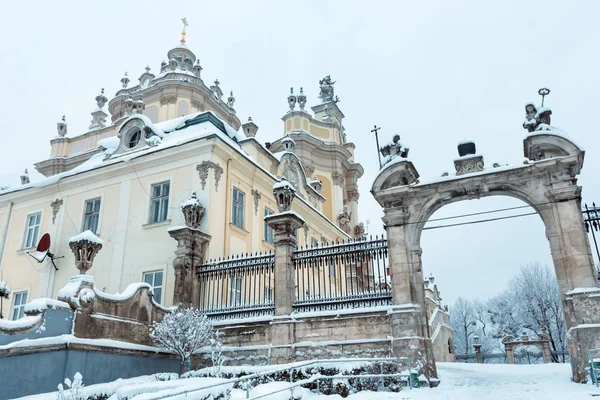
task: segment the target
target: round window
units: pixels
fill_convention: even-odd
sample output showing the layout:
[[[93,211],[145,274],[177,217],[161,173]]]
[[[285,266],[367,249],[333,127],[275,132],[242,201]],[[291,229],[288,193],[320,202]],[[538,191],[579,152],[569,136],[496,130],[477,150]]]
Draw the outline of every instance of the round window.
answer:
[[[129,138],[128,145],[129,148],[133,148],[140,142],[141,138],[141,130],[137,129],[131,134]]]

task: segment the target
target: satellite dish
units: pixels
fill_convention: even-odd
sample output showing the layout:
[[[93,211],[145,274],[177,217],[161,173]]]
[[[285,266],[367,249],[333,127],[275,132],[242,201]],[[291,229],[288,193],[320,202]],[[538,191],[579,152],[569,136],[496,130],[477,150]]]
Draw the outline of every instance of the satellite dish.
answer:
[[[51,243],[51,238],[49,233],[45,233],[40,239],[36,248],[36,252],[32,253],[28,251],[25,252],[39,263],[42,263],[46,257],[49,257],[55,269],[58,270],[54,262],[54,255],[49,251]]]

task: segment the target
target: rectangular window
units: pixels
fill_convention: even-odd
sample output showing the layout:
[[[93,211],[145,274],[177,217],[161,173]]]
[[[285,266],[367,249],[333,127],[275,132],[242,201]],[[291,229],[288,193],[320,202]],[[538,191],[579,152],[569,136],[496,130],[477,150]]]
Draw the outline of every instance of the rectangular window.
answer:
[[[318,240],[314,237],[311,237],[311,247],[315,248],[319,246]]]
[[[153,298],[157,303],[162,304],[163,275],[163,271],[155,271],[153,272],[144,273],[143,278],[145,283],[149,283],[153,290]]]
[[[268,226],[266,222],[264,222],[264,241],[273,244],[274,242],[274,232],[272,228]],[[264,210],[264,216],[266,217],[273,214],[273,211],[270,210],[266,208]]]
[[[237,226],[243,229],[244,227],[244,193],[234,187],[233,191],[232,212],[232,223]]]
[[[151,205],[149,223],[156,223],[161,222],[167,220],[169,201],[170,183],[166,182],[167,183],[163,183],[152,185],[151,190]]]
[[[25,238],[24,248],[29,248],[33,247],[37,245],[41,221],[41,213],[37,213],[27,216],[27,224]]]
[[[330,278],[335,279],[336,277],[336,267],[334,261],[330,261],[329,266],[329,270]]]
[[[24,315],[24,307],[27,302],[27,297],[28,293],[26,291],[22,292],[13,293],[14,299],[12,315],[12,320],[16,320],[22,318]]]
[[[83,231],[89,230],[96,234],[97,234],[99,218],[101,199],[97,198],[98,199],[87,200],[85,203],[84,221],[83,226]]]
[[[229,299],[230,305],[241,305],[242,295],[242,278],[238,276],[233,276],[230,281],[230,295]]]
[[[273,302],[274,300],[273,293],[273,288],[269,286],[266,286],[264,289],[264,300],[266,303]]]

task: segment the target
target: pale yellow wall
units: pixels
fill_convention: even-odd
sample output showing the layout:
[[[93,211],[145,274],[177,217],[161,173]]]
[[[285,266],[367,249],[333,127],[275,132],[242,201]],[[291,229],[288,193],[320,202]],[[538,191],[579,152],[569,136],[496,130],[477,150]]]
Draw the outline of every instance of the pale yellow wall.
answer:
[[[170,156],[165,151],[150,158],[134,159],[135,173],[129,162],[62,179],[59,184],[60,192],[54,184],[42,189],[35,188],[0,197],[0,230],[8,208],[8,199],[15,202],[11,216],[3,259],[3,278],[15,292],[24,288],[29,291],[28,299],[48,296],[55,297],[71,276],[77,274],[72,253],[68,247],[69,238],[80,232],[82,227],[85,200],[101,197],[99,236],[104,242],[104,246],[94,261],[94,266],[88,273],[94,277],[97,288],[110,293],[122,292],[129,284],[142,281],[142,273],[161,269],[164,273],[163,304],[170,305],[172,300],[174,275],[172,265],[176,243],[168,234],[168,227],[184,225],[179,205],[195,190],[207,211],[200,228],[212,236],[206,257],[213,258],[229,254],[273,251],[272,245],[264,242],[264,207],[277,211],[272,194],[273,178],[219,140],[215,139],[217,151],[209,152],[211,148],[207,143],[197,151],[190,151],[187,156],[180,156],[175,149]],[[27,214],[42,211],[41,233],[50,231],[53,241],[52,250],[56,257],[65,257],[55,260],[59,270],[55,272],[49,263],[37,264],[21,250]],[[305,219],[309,226],[308,245],[312,236],[332,241],[345,236],[336,227],[298,198],[294,201],[293,210]],[[171,187],[169,222],[147,225],[150,203],[151,184],[169,180]],[[231,225],[231,195],[233,187],[239,187],[245,194],[245,225],[243,230]],[[215,186],[214,171],[210,170],[205,189],[202,191],[196,166],[209,158],[224,169],[217,190]],[[53,225],[50,203],[57,198],[63,199],[63,203]],[[261,194],[257,213],[254,209],[253,188]],[[305,246],[304,231],[301,227],[298,232],[299,245]],[[9,316],[11,301],[4,303],[4,314]],[[42,272],[35,270],[44,267]]]
[[[333,195],[332,193],[333,185],[330,179],[324,176],[325,175],[321,175],[315,174],[316,178],[321,181],[322,185],[321,194],[326,199],[322,206],[323,212],[324,215],[331,220],[333,220],[333,203],[332,199]]]

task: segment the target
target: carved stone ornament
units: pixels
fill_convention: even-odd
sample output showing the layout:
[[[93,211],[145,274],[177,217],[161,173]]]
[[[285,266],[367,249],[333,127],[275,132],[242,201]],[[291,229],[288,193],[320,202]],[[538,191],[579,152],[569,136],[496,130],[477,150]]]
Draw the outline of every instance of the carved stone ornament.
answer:
[[[484,170],[484,165],[483,156],[474,155],[473,157],[460,158],[454,161],[457,175],[461,175],[469,173],[479,172]]]
[[[61,199],[55,199],[55,200],[51,202],[52,214],[52,222],[54,225],[56,217],[59,211],[60,207],[63,203],[63,200]]]
[[[304,233],[304,235],[305,243],[308,244],[308,240],[309,226],[306,222],[303,227]]]
[[[186,201],[181,204],[181,209],[184,216],[186,226],[193,229],[197,229],[205,212],[205,208],[201,205],[200,201],[196,198],[196,192],[193,192],[189,200]]]
[[[334,184],[336,185],[343,186],[344,182],[344,177],[340,172],[336,171],[334,171],[332,175],[332,179]]]
[[[291,183],[284,178],[280,178],[282,180],[274,184],[273,189],[273,193],[279,212],[286,212],[291,210],[291,205],[293,201],[295,194],[295,190]]]
[[[347,195],[349,203],[350,202],[354,201],[358,201],[358,200],[360,196],[358,190],[350,190]]]
[[[254,207],[255,215],[258,215],[259,202],[261,198],[261,195],[259,191],[255,189],[251,192],[254,202]]]
[[[351,232],[351,225],[350,227],[352,213],[348,211],[346,206],[344,206],[344,210],[338,215],[338,223],[340,227],[344,232],[349,233]]]
[[[311,164],[307,163],[303,163],[302,166],[308,177],[311,177],[313,174],[315,170],[314,166]]]
[[[91,268],[95,257],[104,244],[95,234],[88,230],[74,237],[70,238],[69,242],[69,246],[75,257],[75,262],[77,269],[79,269],[81,275],[85,275],[87,271]]]
[[[201,183],[201,189],[205,190],[208,174],[210,169],[213,169],[215,182],[215,190],[218,191],[218,185],[221,177],[223,173],[223,168],[217,163],[210,161],[204,161],[195,168],[198,170]]]
[[[174,104],[176,101],[178,96],[172,95],[169,96],[164,96],[160,98],[160,103],[161,105],[170,104]]]
[[[192,100],[191,103],[192,108],[195,108],[199,111],[204,111],[205,107],[204,109],[203,103],[202,103],[198,100]]]

